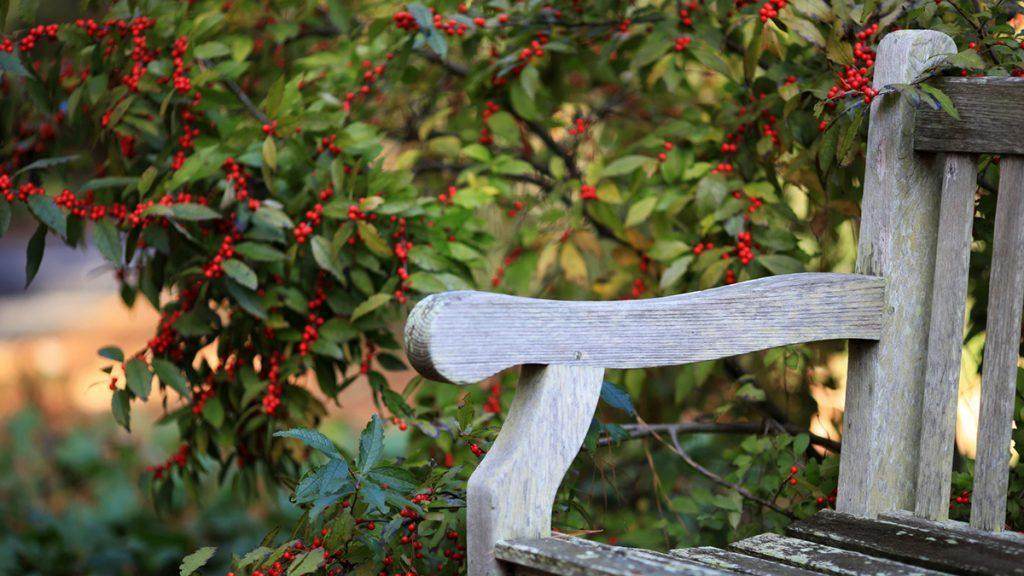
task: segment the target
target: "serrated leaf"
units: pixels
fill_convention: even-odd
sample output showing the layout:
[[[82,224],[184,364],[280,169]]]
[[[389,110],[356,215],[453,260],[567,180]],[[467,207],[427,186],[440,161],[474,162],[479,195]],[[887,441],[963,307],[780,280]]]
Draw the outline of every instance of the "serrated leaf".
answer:
[[[137,358],[128,362],[125,369],[128,389],[144,401],[148,399],[152,385],[152,374],[146,362]]]
[[[330,457],[342,460],[342,456],[333,443],[324,435],[318,431],[302,428],[295,428],[287,430],[275,432],[273,437],[296,439]]]
[[[376,414],[374,414],[360,436],[359,453],[357,464],[360,471],[365,474],[380,460],[383,450],[383,426],[380,417]]]
[[[256,290],[258,286],[258,279],[255,271],[244,263],[233,258],[223,261],[222,266],[225,273],[241,285],[251,290]]]
[[[203,547],[184,558],[179,568],[179,576],[189,576],[193,574],[198,570],[207,564],[209,560],[213,557],[216,552],[216,547]]]
[[[609,405],[625,412],[631,415],[635,414],[635,409],[629,394],[605,379],[602,383],[600,394],[600,399]]]
[[[349,321],[354,321],[353,322],[389,302],[392,298],[392,294],[382,293],[378,293],[368,298],[357,306],[353,311]]]
[[[304,576],[315,572],[322,564],[324,560],[324,556],[323,552],[317,549],[313,549],[306,552],[294,560],[287,571],[287,576]]]
[[[122,248],[120,235],[113,221],[106,219],[102,219],[97,221],[94,227],[94,240],[97,248],[104,257],[116,266],[120,267],[122,263]]]

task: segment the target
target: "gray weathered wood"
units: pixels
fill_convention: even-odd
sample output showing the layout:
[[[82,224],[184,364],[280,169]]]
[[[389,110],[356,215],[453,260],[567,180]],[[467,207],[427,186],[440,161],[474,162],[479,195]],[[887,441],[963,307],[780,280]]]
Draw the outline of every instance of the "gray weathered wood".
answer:
[[[921,516],[935,520],[948,518],[953,453],[969,263],[977,172],[976,162],[971,155],[949,154],[946,158],[939,221],[939,232],[936,254],[925,386],[922,406],[923,420],[929,424],[921,427],[915,510]]]
[[[1018,554],[1024,555],[1024,533],[1009,531],[994,532],[975,528],[964,522],[946,519],[935,521],[917,517],[913,513],[905,511],[896,511],[879,515],[879,519],[917,529],[930,531],[936,534],[953,534],[973,543],[974,541],[987,542],[993,540],[1003,540],[1020,548]]]
[[[553,503],[560,483],[581,446],[594,414],[600,393],[603,377],[603,369],[590,367],[542,366],[524,366],[508,416],[495,442],[469,480],[467,490],[467,560],[469,576],[492,576],[504,573],[494,557],[494,545],[501,540],[549,536]]]
[[[698,292],[654,299],[608,302],[562,302],[467,291],[435,294],[420,302],[410,315],[406,328],[406,348],[411,364],[426,377],[458,383],[476,382],[510,366],[525,364],[552,364],[617,368],[632,368],[691,363],[796,343],[834,339],[877,339],[882,321],[883,280],[871,276],[823,273],[807,273],[771,277]]]
[[[981,78],[945,78],[934,81],[937,87],[950,97],[961,119],[952,118],[945,110],[936,110],[926,104],[918,108],[915,124],[915,148],[924,151],[1006,154],[1024,154],[1024,87],[1024,78],[1004,77],[985,77]]]
[[[922,519],[917,526],[907,522],[865,519],[826,510],[808,519],[791,524],[786,533],[797,538],[813,541],[832,546],[888,558],[915,565],[956,574],[999,575],[1024,574],[1024,546],[1005,538],[993,537],[985,538],[959,531],[946,529],[943,523],[931,523]]]
[[[671,550],[670,554],[675,557],[738,573],[760,576],[767,574],[782,576],[815,576],[823,573],[784,564],[764,558],[742,554],[738,552],[710,547],[697,547],[693,548]]]
[[[500,560],[518,566],[524,566],[544,573],[562,576],[720,576],[736,574],[733,572],[675,558],[668,555],[641,549],[613,546],[566,536],[556,537],[498,542],[496,554]]]
[[[937,576],[943,573],[883,558],[879,558],[866,554],[770,533],[767,533],[734,543],[731,548],[747,553],[837,576]]]
[[[1004,527],[1009,469],[1011,433],[1018,355],[1021,337],[1021,315],[1024,302],[1024,157],[1003,157],[1000,167],[1000,185],[997,199],[982,380],[978,440],[971,513],[971,525],[990,530],[1000,530]]]
[[[845,511],[867,516],[886,510],[913,508],[914,502],[929,321],[942,168],[934,154],[915,154],[912,147],[913,106],[898,95],[890,94],[875,99],[871,105],[861,225],[856,272],[886,277],[886,315],[879,343],[851,341],[837,507]],[[885,36],[879,47],[874,76],[875,87],[911,81],[938,55],[956,52],[955,44],[947,35],[931,31],[896,31]]]

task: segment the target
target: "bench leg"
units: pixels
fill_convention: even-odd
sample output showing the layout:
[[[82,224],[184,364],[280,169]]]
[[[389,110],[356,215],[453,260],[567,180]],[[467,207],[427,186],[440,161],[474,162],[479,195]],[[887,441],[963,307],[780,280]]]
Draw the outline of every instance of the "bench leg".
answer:
[[[578,453],[592,420],[600,393],[603,374],[602,368],[557,366],[524,366],[509,415],[492,447],[469,480],[467,492],[467,556],[469,576],[497,576],[505,574],[494,555],[494,545],[501,540],[550,536],[552,508],[557,491],[566,472]]]

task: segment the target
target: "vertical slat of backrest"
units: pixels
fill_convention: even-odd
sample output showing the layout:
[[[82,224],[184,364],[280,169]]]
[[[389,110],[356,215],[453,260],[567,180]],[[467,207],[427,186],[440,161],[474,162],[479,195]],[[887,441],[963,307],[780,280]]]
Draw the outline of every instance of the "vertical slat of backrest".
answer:
[[[887,279],[885,324],[879,342],[851,341],[837,509],[854,515],[873,516],[881,511],[913,508],[914,501],[929,320],[942,168],[937,155],[913,152],[913,105],[896,94],[887,94],[871,104],[862,217],[856,272],[881,276]],[[957,52],[955,44],[947,35],[932,31],[897,31],[886,36],[879,46],[873,85],[880,89],[890,84],[911,82],[938,55]]]
[[[1010,453],[1011,431],[1018,357],[1021,334],[1021,316],[1024,303],[1024,156],[1003,157],[1000,167],[1000,183],[997,199],[982,380],[977,453],[970,524],[981,529],[1001,530],[1005,520]]]
[[[929,332],[927,364],[923,402],[923,423],[921,430],[916,492],[915,513],[919,516],[935,520],[945,520],[948,515],[953,452],[969,263],[976,190],[977,166],[975,157],[967,154],[947,154],[943,179]]]

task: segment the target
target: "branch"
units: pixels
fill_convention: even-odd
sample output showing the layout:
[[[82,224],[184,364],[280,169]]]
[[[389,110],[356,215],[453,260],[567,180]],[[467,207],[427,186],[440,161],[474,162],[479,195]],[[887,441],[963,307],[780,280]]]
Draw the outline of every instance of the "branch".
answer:
[[[707,433],[730,434],[787,434],[793,436],[804,433],[808,434],[812,445],[816,445],[837,453],[841,452],[841,443],[834,440],[816,435],[791,424],[784,425],[774,419],[769,418],[759,423],[755,422],[719,423],[709,422],[694,422],[655,424],[627,424],[622,426],[629,434],[629,439],[634,439],[652,436],[662,433],[688,434]],[[599,439],[598,446],[605,446],[613,444],[615,440],[609,437]]]
[[[263,124],[269,124],[271,121],[252,101],[240,86],[233,80],[229,78],[222,78],[220,81],[233,93],[251,115]],[[197,60],[206,68],[210,68],[214,67],[213,63],[207,59],[201,58]]]
[[[785,516],[793,520],[797,519],[796,515],[769,501],[755,495],[742,486],[727,480],[696,462],[679,444],[677,433],[672,429],[668,431],[671,441],[671,449],[688,465],[696,471],[718,485],[734,490],[744,498]]]

